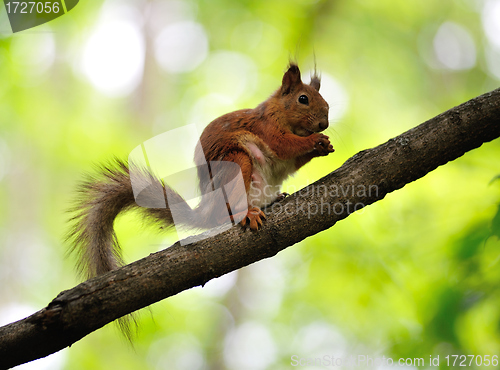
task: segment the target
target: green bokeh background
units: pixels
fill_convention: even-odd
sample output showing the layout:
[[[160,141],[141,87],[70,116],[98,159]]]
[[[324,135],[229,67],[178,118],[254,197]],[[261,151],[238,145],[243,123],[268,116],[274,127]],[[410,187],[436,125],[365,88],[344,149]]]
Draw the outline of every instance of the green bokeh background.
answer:
[[[4,323],[25,316],[45,306],[57,293],[78,283],[73,257],[65,258],[67,249],[63,237],[74,190],[83,175],[114,156],[125,159],[133,148],[157,134],[191,123],[193,116],[200,117],[195,108],[205,101],[201,116],[208,121],[231,110],[256,106],[278,87],[289,58],[296,60],[304,72],[314,68],[314,61],[325,77],[334,80],[344,93],[329,105],[346,109],[326,130],[337,152],[327,157],[314,160],[285,184],[285,189],[298,189],[332,171],[357,152],[379,144],[456,105],[500,86],[500,72],[492,70],[492,63],[500,64],[500,53],[485,35],[486,2],[473,0],[411,1],[308,1],[304,0],[228,1],[120,1],[141,17],[137,24],[144,38],[145,64],[137,87],[123,96],[109,96],[97,89],[79,69],[89,35],[118,2],[85,0],[67,14],[43,26],[12,35],[4,8],[0,7],[0,265],[0,321]],[[334,226],[266,260],[156,304],[138,314],[139,330],[133,348],[119,333],[115,325],[107,325],[46,361],[32,364],[37,369],[290,369],[292,354],[300,358],[366,356],[400,358],[424,358],[427,369],[430,356],[440,356],[442,369],[447,355],[500,355],[500,214],[500,182],[491,180],[500,173],[500,142],[496,140],[462,156]],[[155,60],[154,42],[163,26],[185,19],[203,26],[208,42],[208,55],[195,69],[181,73],[169,73]],[[163,234],[145,226],[135,214],[121,216],[115,225],[127,261],[133,261],[174,243],[175,233]],[[445,21],[462,28],[474,46],[475,62],[460,69],[449,69],[436,55],[435,38]],[[253,79],[217,64],[228,56],[249,66]],[[223,96],[244,79],[243,92],[233,99]],[[152,4],[166,6],[165,18],[154,15]]]

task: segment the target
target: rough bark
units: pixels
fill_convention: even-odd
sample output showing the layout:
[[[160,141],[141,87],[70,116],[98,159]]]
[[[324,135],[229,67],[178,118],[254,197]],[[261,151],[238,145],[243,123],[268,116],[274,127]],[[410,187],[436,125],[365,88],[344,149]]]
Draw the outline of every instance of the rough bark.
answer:
[[[388,194],[421,177],[438,167],[461,156],[465,153],[500,136],[500,88],[460,105],[437,116],[377,147],[359,152],[348,160],[338,169],[273,206],[261,231],[256,232],[244,231],[238,226],[219,234],[213,233],[182,247],[179,242],[169,248],[123,267],[85,282],[69,290],[61,292],[48,306],[24,319],[0,328],[0,370],[45,356],[65,348],[95,330],[120,317],[158,301],[260,260],[274,256],[280,251],[308,237],[333,226],[336,222],[349,216],[353,211],[382,199]]]

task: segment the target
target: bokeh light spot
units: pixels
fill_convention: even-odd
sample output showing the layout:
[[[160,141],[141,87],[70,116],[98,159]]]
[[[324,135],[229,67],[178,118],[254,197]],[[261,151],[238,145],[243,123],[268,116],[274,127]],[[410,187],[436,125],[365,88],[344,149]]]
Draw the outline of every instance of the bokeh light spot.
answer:
[[[465,70],[474,67],[476,63],[476,46],[470,34],[464,27],[452,22],[444,22],[439,28],[434,38],[433,43],[435,55],[442,67],[453,70]]]
[[[137,87],[141,80],[144,63],[144,40],[138,22],[128,17],[120,17],[121,12],[117,12],[117,17],[104,17],[98,24],[85,44],[82,62],[82,69],[84,74],[96,89],[109,96],[124,96],[129,94]]]
[[[166,27],[162,30],[156,39],[154,47],[156,60],[163,69],[170,73],[179,73],[191,71],[200,65],[206,59],[208,52],[208,39],[204,28],[198,23],[191,21],[177,22]]]

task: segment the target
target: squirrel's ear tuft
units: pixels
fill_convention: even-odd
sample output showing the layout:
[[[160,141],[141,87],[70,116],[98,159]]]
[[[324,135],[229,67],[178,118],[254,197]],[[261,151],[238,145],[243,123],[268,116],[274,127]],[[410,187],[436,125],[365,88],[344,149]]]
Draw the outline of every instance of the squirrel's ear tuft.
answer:
[[[312,74],[311,79],[310,86],[312,87],[316,90],[319,91],[321,83],[321,78],[318,74],[315,67],[313,75]]]
[[[293,91],[296,86],[302,83],[301,78],[300,71],[298,67],[295,63],[290,63],[289,69],[287,71],[284,75],[283,77],[281,89],[282,95],[284,95],[288,94],[292,91]]]
[[[315,90],[319,91],[320,87],[320,77],[319,77],[315,75],[311,77],[311,79],[310,86],[314,88]]]

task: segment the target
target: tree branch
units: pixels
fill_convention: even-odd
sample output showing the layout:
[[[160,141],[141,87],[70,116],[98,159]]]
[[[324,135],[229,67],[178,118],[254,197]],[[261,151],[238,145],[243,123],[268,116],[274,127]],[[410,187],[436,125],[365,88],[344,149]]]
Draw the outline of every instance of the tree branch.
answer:
[[[377,147],[360,152],[349,159],[337,170],[273,206],[262,229],[257,232],[244,231],[238,226],[218,234],[219,229],[206,233],[191,244],[183,246],[178,242],[171,247],[123,267],[87,281],[69,290],[61,292],[48,306],[24,319],[0,328],[0,370],[45,356],[65,348],[95,330],[118,318],[163,299],[260,260],[274,256],[280,251],[308,237],[331,227],[354,211],[382,199],[388,194],[421,177],[438,167],[489,141],[500,136],[500,88],[467,102],[435,117]]]

